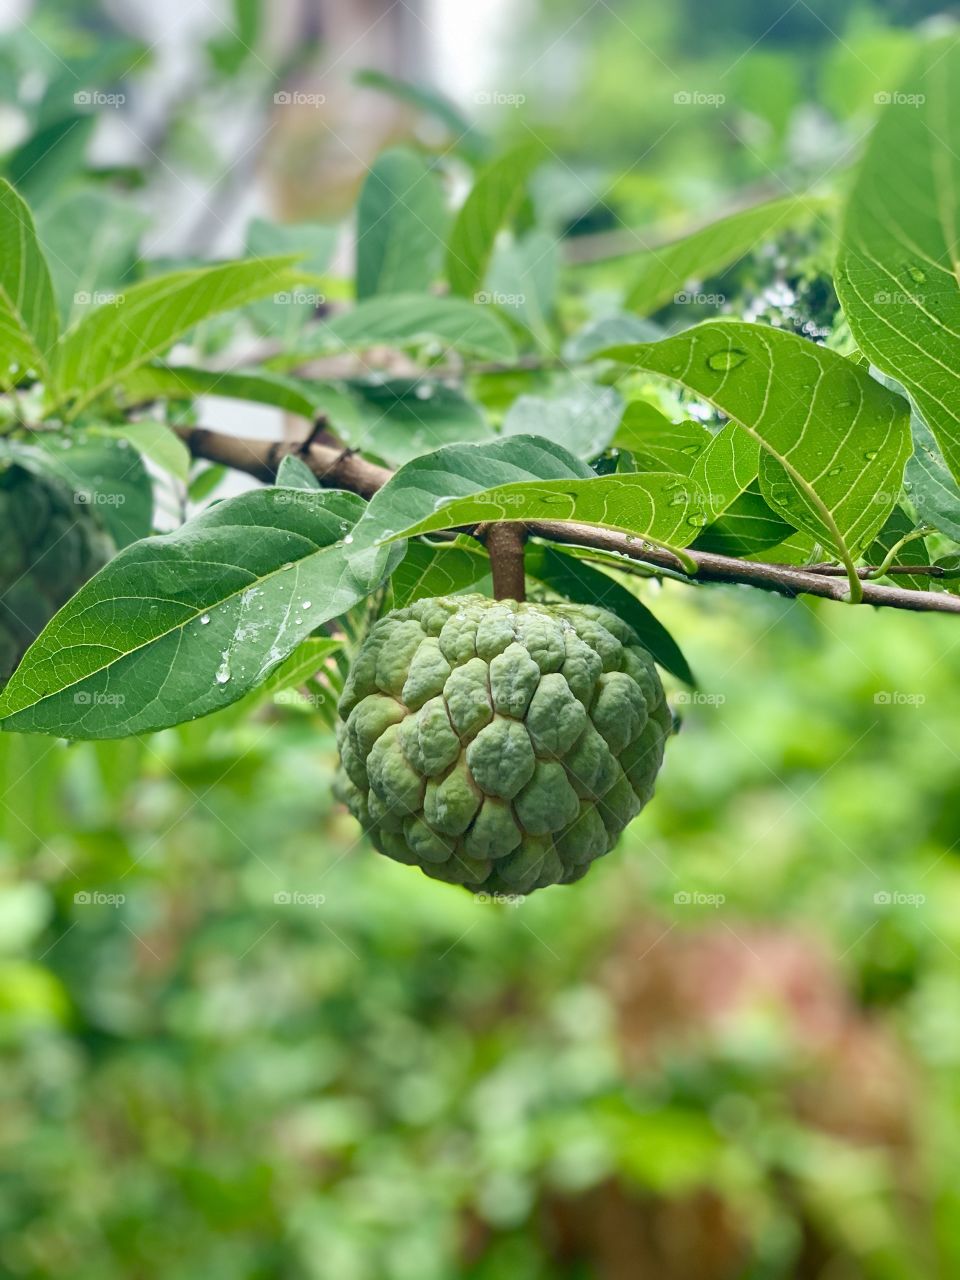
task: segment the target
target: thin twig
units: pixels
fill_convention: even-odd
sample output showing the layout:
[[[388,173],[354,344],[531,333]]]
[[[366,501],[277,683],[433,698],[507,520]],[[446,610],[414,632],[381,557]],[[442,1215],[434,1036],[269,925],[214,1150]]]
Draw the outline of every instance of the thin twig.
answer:
[[[683,551],[687,566],[671,552],[620,532],[572,522],[536,521],[526,523],[527,533],[559,542],[603,550],[686,575],[690,581],[738,584],[774,591],[787,596],[808,595],[837,600],[848,600],[849,584],[843,579],[807,568],[732,558],[687,548]],[[270,483],[284,455],[301,451],[301,445],[235,437],[203,428],[179,427],[177,431],[194,456],[245,472]],[[367,461],[352,451],[314,442],[303,457],[323,484],[350,490],[368,499],[391,478],[393,472]],[[960,596],[880,585],[864,581],[862,603],[907,610],[960,613]],[[690,565],[696,569],[695,575],[688,572]]]

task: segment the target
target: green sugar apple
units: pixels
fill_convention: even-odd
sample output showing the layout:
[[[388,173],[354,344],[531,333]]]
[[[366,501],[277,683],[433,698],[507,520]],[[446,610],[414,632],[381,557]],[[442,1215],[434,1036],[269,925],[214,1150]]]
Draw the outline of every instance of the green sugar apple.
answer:
[[[0,471],[0,687],[7,680],[26,649],[58,609],[110,558],[114,546],[90,507],[77,502],[73,491],[54,477],[42,475],[13,464]]]
[[[336,789],[381,853],[475,892],[514,894],[581,878],[595,859],[609,852],[626,826],[650,799],[673,721],[652,658],[629,626],[607,610],[592,605],[519,603],[466,595],[420,600],[377,621],[362,644],[342,693],[338,733],[341,761]]]

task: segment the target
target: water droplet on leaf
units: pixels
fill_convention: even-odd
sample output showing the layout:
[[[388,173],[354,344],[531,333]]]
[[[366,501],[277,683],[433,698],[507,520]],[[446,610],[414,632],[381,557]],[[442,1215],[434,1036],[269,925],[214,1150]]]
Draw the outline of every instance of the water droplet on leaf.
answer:
[[[209,614],[203,614],[199,620],[202,625],[207,625],[211,620]]]
[[[713,352],[707,359],[707,366],[713,371],[729,371],[744,363],[748,357],[746,352],[736,347]]]

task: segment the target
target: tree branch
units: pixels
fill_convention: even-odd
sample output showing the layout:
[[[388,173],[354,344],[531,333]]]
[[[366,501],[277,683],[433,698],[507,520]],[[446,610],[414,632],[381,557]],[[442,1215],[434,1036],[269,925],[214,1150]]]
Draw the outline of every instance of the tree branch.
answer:
[[[393,472],[367,461],[354,452],[319,441],[301,445],[240,438],[198,427],[181,427],[176,429],[193,456],[240,470],[266,482],[271,482],[284,455],[299,454],[323,484],[350,490],[368,499],[391,478]],[[748,585],[790,596],[805,594],[835,600],[847,600],[849,582],[813,570],[794,566],[737,559],[685,548],[685,554],[697,568],[695,576],[687,574],[691,581]],[[670,552],[614,531],[571,522],[533,521],[525,525],[527,533],[555,541],[612,552],[654,566],[686,574],[685,566]],[[885,586],[866,581],[863,585],[863,604],[917,611],[960,612],[960,596]]]
[[[490,522],[477,526],[473,534],[485,544],[490,558],[494,595],[497,600],[511,599],[521,602],[525,600],[525,576],[524,547],[526,539],[526,526],[519,522]]]

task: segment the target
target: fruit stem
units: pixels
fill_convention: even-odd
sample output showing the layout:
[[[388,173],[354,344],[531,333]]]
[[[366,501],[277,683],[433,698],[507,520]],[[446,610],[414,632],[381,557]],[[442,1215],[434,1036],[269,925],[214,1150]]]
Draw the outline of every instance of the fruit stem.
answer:
[[[525,526],[520,522],[503,521],[484,524],[475,532],[483,541],[490,557],[494,595],[497,600],[512,599],[521,602],[525,600],[525,580],[524,547],[527,535]]]

